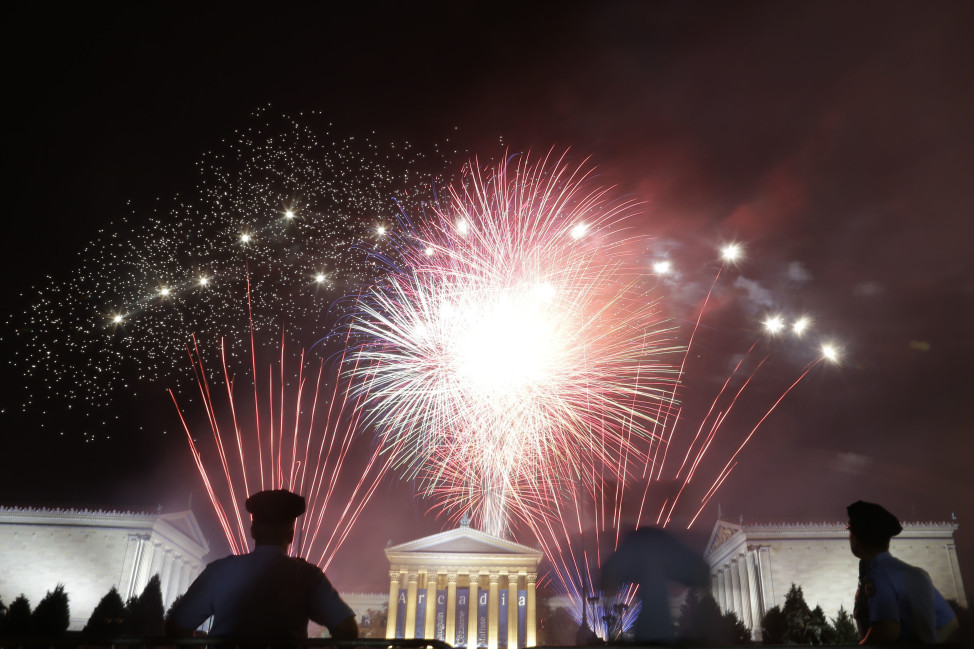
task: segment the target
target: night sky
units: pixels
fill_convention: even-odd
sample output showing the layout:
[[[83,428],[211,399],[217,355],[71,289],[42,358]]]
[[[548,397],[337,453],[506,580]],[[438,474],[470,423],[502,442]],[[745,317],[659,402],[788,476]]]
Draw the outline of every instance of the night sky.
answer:
[[[293,116],[318,110],[341,134],[373,134],[379,141],[452,142],[465,158],[556,147],[597,167],[599,180],[642,202],[636,228],[679,261],[700,266],[723,241],[743,241],[749,257],[728,280],[743,307],[717,312],[699,342],[699,389],[724,376],[738,340],[730,318],[782,307],[814,313],[817,329],[842,346],[842,363],[817,368],[774,413],[740,457],[739,465],[694,528],[701,546],[718,515],[753,520],[845,520],[845,506],[858,499],[882,502],[903,520],[959,520],[959,555],[969,595],[974,585],[974,417],[972,413],[974,332],[974,119],[974,8],[969,2],[628,2],[581,3],[323,4],[260,11],[229,4],[196,8],[153,5],[112,10],[22,3],[4,11],[7,176],[3,265],[5,314],[2,347],[8,360],[21,342],[18,330],[44,276],[67,279],[84,262],[79,253],[98,231],[163,199],[193,192],[200,158],[255,122],[254,112]],[[81,429],[103,415],[23,411],[22,366],[5,365],[0,460],[0,503],[142,508],[185,506],[189,493],[218,553],[220,542],[163,385],[140,385],[137,396],[115,400],[95,443],[85,443]],[[369,511],[358,531],[368,552],[442,528],[418,505]],[[411,503],[391,484],[383,501]],[[356,575],[353,554],[335,581]]]

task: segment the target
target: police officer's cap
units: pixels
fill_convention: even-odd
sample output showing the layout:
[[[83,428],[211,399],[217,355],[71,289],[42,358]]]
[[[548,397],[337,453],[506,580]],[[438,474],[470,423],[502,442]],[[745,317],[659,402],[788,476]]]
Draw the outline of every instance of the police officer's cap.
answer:
[[[305,512],[306,506],[305,498],[286,490],[266,490],[254,494],[246,500],[246,510],[251,513],[254,522],[269,525],[290,525],[299,516]]]
[[[899,534],[902,530],[901,524],[893,514],[878,504],[866,502],[860,500],[848,506],[847,510],[849,521],[849,529],[854,535],[864,540],[885,541]]]

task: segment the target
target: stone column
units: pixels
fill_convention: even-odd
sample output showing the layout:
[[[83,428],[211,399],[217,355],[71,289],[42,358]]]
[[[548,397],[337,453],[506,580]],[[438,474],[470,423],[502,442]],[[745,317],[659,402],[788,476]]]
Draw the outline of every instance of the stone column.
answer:
[[[527,604],[526,609],[526,622],[527,626],[526,633],[526,643],[528,647],[534,647],[537,643],[537,623],[536,600],[536,589],[537,573],[528,573],[526,577]]]
[[[161,573],[165,555],[165,551],[161,543],[157,542],[152,542],[152,558],[146,578],[146,585],[149,580],[153,576]],[[160,586],[161,584],[161,574],[160,576]]]
[[[728,611],[726,593],[727,586],[726,579],[726,572],[723,567],[718,570],[717,576],[718,586],[716,598],[722,612],[726,614]]]
[[[451,646],[455,644],[456,640],[456,591],[458,574],[455,572],[447,572],[447,603],[446,622],[445,641]]]
[[[415,638],[416,619],[417,589],[418,574],[414,572],[408,572],[407,596],[405,622],[404,639],[411,639]]]
[[[761,607],[765,612],[769,609],[775,606],[775,596],[770,554],[770,548],[766,546],[759,547],[757,558],[758,560],[758,570],[760,577],[761,589],[759,595],[761,602]]]
[[[140,550],[138,556],[138,561],[135,567],[134,578],[131,596],[139,596],[147,583],[149,576],[148,572],[151,567],[152,561],[153,545],[149,541],[149,535],[142,535],[140,538]]]
[[[470,573],[469,578],[470,582],[469,589],[468,613],[467,624],[467,649],[473,649],[477,647],[478,616],[479,578],[479,572],[474,571]]]
[[[507,622],[508,634],[508,641],[507,645],[508,649],[517,649],[518,621],[517,591],[518,581],[518,573],[508,573],[508,618]]]
[[[170,548],[165,548],[160,573],[160,588],[162,595],[164,608],[168,608],[169,605],[174,596],[172,593],[171,582],[175,559],[175,552]]]
[[[488,649],[498,649],[498,610],[499,588],[499,582],[500,574],[492,571],[489,575],[488,625]]]
[[[125,557],[119,578],[119,590],[123,601],[127,601],[133,594],[142,545],[142,539],[140,535],[134,534],[128,534]]]
[[[185,593],[193,581],[202,571],[202,566],[185,561],[181,571],[180,584],[180,592]]]
[[[759,548],[756,546],[749,546],[747,556],[747,567],[749,579],[749,595],[751,606],[752,623],[750,627],[752,631],[752,639],[760,640],[761,632],[761,621],[766,611],[763,607],[760,598],[761,582],[760,573],[758,566],[758,554]]]
[[[170,551],[170,556],[167,565],[166,575],[163,582],[164,590],[164,605],[168,608],[172,602],[180,593],[178,589],[179,575],[182,559],[182,555],[174,551]]]
[[[398,600],[400,584],[400,571],[389,571],[390,584],[387,623],[386,639],[394,639],[396,636],[396,623],[398,616]]]
[[[425,621],[425,631],[424,638],[429,639],[435,638],[436,591],[437,587],[437,579],[438,573],[436,568],[429,568],[426,572],[426,598]]]
[[[740,619],[742,608],[740,575],[738,567],[738,561],[736,558],[731,560],[730,565],[730,574],[732,601],[732,609]]]
[[[183,585],[188,569],[188,563],[186,559],[180,556],[177,560],[173,568],[172,586],[174,599],[185,592]]]
[[[739,577],[741,588],[741,611],[739,617],[748,628],[753,628],[753,620],[751,611],[750,590],[750,580],[748,579],[747,564],[747,557],[745,553],[740,553],[738,560],[738,565]]]

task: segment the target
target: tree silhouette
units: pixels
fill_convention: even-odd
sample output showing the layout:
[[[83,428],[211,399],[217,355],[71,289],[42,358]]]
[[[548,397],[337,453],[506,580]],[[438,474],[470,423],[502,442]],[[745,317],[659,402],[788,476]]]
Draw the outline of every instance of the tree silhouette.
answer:
[[[35,633],[44,636],[53,636],[63,634],[68,628],[70,624],[69,599],[63,584],[59,582],[53,591],[48,591],[45,596],[38,604],[32,614],[32,619]]]
[[[762,642],[765,644],[784,644],[788,629],[786,617],[780,607],[776,605],[767,611],[762,619]]]
[[[762,639],[765,644],[830,644],[838,642],[836,633],[819,605],[812,611],[805,601],[802,588],[793,584],[786,595],[784,607],[776,606],[768,610],[762,620]],[[842,614],[848,617],[843,609]]]
[[[171,619],[173,615],[175,610],[182,600],[183,600],[184,594],[179,594],[181,595],[177,595],[166,612],[164,618],[164,626],[167,626]]]
[[[165,611],[162,599],[160,579],[157,573],[151,577],[139,597],[130,599],[126,606],[126,632],[138,636],[160,636],[164,634],[164,615]]]
[[[22,593],[12,602],[7,610],[3,631],[4,635],[13,636],[24,636],[29,635],[32,631],[32,620],[30,603],[27,597]]]
[[[7,608],[4,604],[1,597],[0,599],[0,633],[3,633],[3,630],[7,613]]]
[[[835,644],[835,637],[836,633],[833,627],[829,623],[821,606],[817,605],[811,612],[810,618],[806,628],[806,638],[810,640],[813,644]]]
[[[109,592],[101,599],[89,618],[83,630],[84,633],[95,635],[116,636],[121,635],[124,631],[126,613],[125,606],[117,589],[113,586]]]
[[[808,644],[812,641],[807,628],[812,616],[812,613],[804,598],[802,588],[793,583],[785,599],[785,603],[782,609],[787,624],[785,639],[786,643]]]
[[[844,607],[840,607],[837,617],[833,619],[832,623],[834,631],[834,637],[833,642],[836,644],[857,644],[859,640],[859,635],[855,624],[852,618]]]
[[[723,616],[723,620],[732,643],[736,645],[748,645],[752,643],[752,634],[743,621],[738,618],[734,612],[729,612]]]
[[[698,644],[720,645],[739,644],[750,644],[752,634],[734,612],[723,614],[713,596],[708,591],[699,596],[696,590],[690,589],[687,593],[678,618],[678,634],[682,641]]]

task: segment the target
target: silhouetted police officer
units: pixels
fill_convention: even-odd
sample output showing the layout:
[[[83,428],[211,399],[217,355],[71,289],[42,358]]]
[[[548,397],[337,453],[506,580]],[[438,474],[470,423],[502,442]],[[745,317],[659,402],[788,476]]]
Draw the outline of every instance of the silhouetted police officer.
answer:
[[[173,611],[167,626],[167,634],[185,637],[212,615],[213,619],[210,635],[252,638],[306,638],[309,619],[326,627],[335,639],[353,639],[359,636],[354,613],[340,597],[320,568],[301,559],[287,556],[287,549],[293,540],[295,519],[306,511],[305,498],[285,490],[258,492],[246,500],[246,508],[252,515],[251,533],[255,542],[255,549],[248,554],[228,557],[210,563],[193,583]]]
[[[878,504],[858,501],[847,507],[851,552],[860,559],[859,586],[856,595],[854,614],[863,644],[875,644],[895,642],[927,643],[944,642],[958,626],[956,616],[934,586],[927,572],[893,557],[889,552],[890,539],[902,531],[902,527],[895,516]]]

